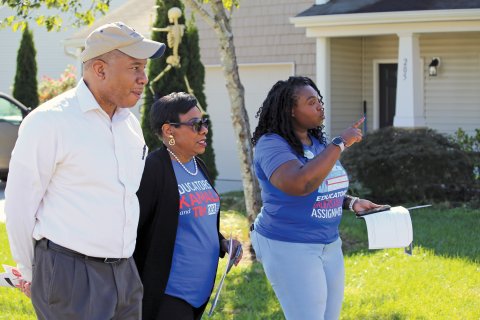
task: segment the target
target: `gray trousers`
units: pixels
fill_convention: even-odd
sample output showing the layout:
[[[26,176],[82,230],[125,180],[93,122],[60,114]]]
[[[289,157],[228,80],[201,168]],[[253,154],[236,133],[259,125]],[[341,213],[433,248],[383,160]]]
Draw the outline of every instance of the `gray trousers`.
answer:
[[[86,259],[80,255],[61,249],[57,246],[49,245],[45,238],[36,243],[31,293],[31,297],[38,319],[55,320],[108,320],[112,319],[119,320],[136,320],[141,319],[141,302],[143,294],[143,287],[133,258],[124,259],[114,263],[106,263]]]

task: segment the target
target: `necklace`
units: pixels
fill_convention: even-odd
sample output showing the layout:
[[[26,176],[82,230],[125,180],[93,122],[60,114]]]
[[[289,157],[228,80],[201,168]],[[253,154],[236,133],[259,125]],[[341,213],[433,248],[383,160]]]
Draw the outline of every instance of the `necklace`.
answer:
[[[197,175],[198,173],[198,169],[197,164],[195,158],[194,156],[193,158],[194,165],[195,169],[195,172],[193,172],[189,171],[186,167],[172,151],[168,148],[166,148],[167,150],[176,160],[187,173],[193,176]]]

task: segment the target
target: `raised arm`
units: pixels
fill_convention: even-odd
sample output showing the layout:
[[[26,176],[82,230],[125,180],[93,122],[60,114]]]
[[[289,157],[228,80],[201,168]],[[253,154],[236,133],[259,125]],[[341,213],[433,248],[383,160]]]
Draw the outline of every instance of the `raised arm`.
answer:
[[[333,144],[329,144],[323,151],[310,161],[304,165],[297,159],[291,160],[279,166],[273,173],[270,178],[270,182],[276,187],[282,191],[290,195],[299,196],[307,195],[317,189],[329,173],[339,158],[342,151],[339,147]],[[362,132],[358,127],[364,122],[363,116],[360,120],[356,121],[353,125],[342,132],[341,136],[347,147],[352,145],[357,142],[361,141],[362,137]]]

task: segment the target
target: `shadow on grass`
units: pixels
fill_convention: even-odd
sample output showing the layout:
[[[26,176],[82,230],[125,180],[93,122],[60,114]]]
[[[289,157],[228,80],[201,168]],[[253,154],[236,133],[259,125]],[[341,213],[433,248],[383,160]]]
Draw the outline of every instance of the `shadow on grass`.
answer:
[[[430,208],[417,210],[411,212],[414,241],[413,239],[414,249],[413,254],[415,254],[415,247],[420,246],[424,248],[432,250],[436,255],[457,258],[462,258],[476,263],[480,263],[480,238],[477,231],[480,230],[480,210],[458,208],[452,209],[442,209]],[[365,223],[362,219],[357,219],[351,214],[345,214],[340,227],[340,232],[344,245],[344,249],[345,255],[360,253],[367,254],[377,252],[368,248],[367,230]]]
[[[230,191],[232,192],[223,193],[220,195],[221,199],[221,205],[222,211],[226,211],[231,210],[236,211],[242,213],[242,215],[246,216],[246,207],[244,199],[244,192],[242,191]]]

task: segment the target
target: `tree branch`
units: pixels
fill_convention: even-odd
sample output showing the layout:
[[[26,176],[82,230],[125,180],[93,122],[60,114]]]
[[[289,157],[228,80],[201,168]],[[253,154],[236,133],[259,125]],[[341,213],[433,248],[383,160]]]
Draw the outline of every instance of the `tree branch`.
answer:
[[[197,1],[193,0],[183,0],[183,2],[189,6],[194,12],[199,14],[205,21],[210,27],[215,28],[215,19],[211,16],[209,12],[204,9]]]

